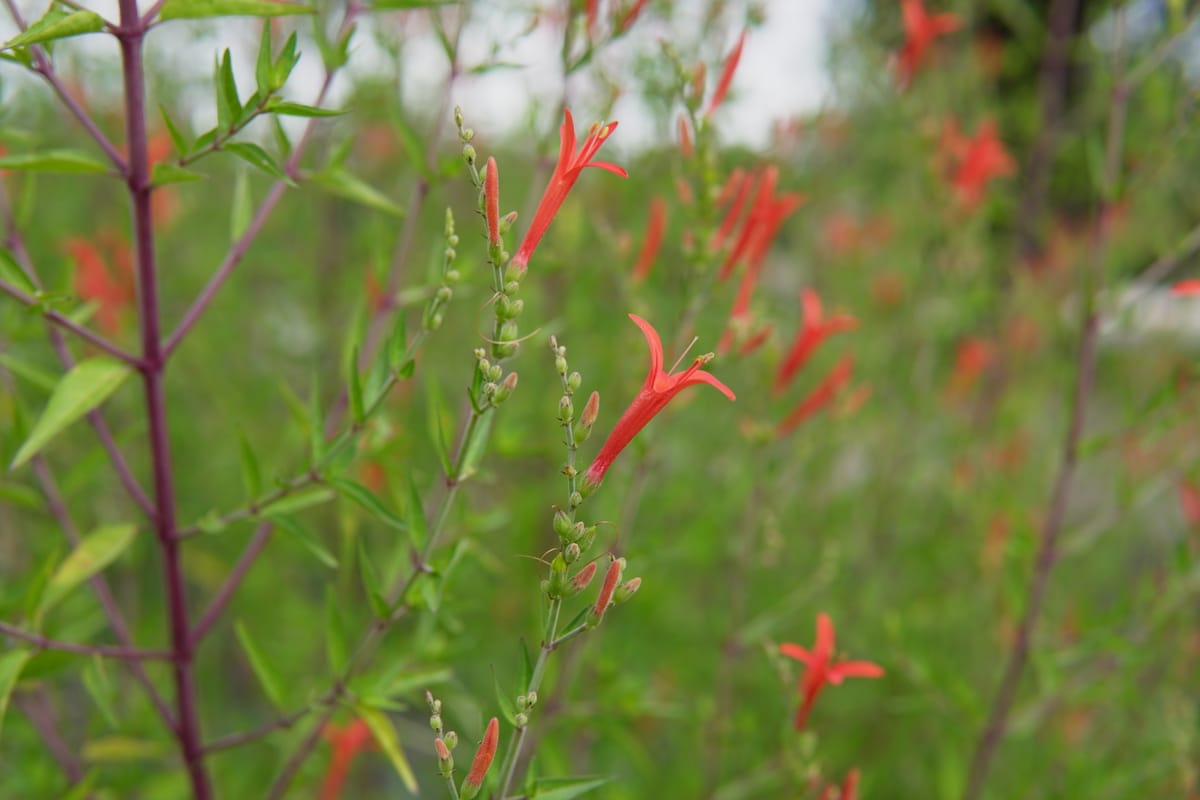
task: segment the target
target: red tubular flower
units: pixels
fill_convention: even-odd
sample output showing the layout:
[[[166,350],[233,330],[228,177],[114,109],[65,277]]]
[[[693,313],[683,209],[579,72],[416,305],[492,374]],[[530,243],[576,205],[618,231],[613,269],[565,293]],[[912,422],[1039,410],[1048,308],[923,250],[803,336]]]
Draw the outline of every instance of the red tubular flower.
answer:
[[[710,116],[724,100],[730,86],[740,60],[746,37],[746,33],[744,30],[726,60],[719,80],[705,112],[705,116]]]
[[[826,684],[839,685],[846,677],[878,678],[883,676],[884,670],[874,663],[863,661],[841,661],[836,663],[832,661],[835,649],[835,629],[827,613],[820,613],[817,618],[817,632],[815,645],[811,651],[793,643],[782,643],[779,648],[780,653],[803,663],[807,668],[800,685],[803,700],[795,717],[795,728],[799,730],[804,728],[813,704],[820,691]]]
[[[784,221],[804,203],[804,197],[797,193],[774,195],[778,179],[778,169],[773,165],[763,171],[753,203],[745,219],[741,233],[729,253],[718,274],[720,281],[730,277],[739,261],[745,261],[755,269],[765,256]],[[730,218],[737,216],[731,212],[713,242],[723,239],[720,231],[725,229]]]
[[[498,744],[498,720],[494,716],[488,723],[482,740],[476,752],[470,769],[463,783],[460,796],[469,800],[477,794],[488,771],[494,759]]]
[[[729,205],[726,215],[718,229],[714,234],[710,247],[714,251],[721,248],[741,218],[747,201],[755,185],[755,179],[740,169],[734,169],[720,193],[716,203],[718,207]]]
[[[715,387],[732,401],[736,399],[735,394],[712,374],[701,369],[712,358],[711,354],[697,357],[686,370],[672,374],[663,370],[663,349],[659,335],[650,323],[634,314],[628,315],[644,334],[650,353],[650,368],[642,388],[619,420],[598,454],[583,476],[583,487],[586,493],[600,484],[607,470],[615,458],[653,417],[663,410],[670,400],[683,389],[691,385],[703,383]]]
[[[484,188],[485,204],[485,213],[490,246],[498,246],[500,241],[499,193],[498,180],[498,169],[494,157],[489,157],[487,162]]]
[[[685,116],[681,114],[678,119],[678,131],[680,151],[685,158],[690,158],[694,153],[694,147],[687,120]]]
[[[599,9],[599,0],[586,0],[586,31],[589,40],[593,39],[597,22]]]
[[[826,321],[823,317],[823,311],[820,299],[816,292],[806,288],[801,295],[803,314],[802,326],[791,348],[779,367],[774,385],[775,394],[782,392],[815,350],[827,337],[836,333],[853,330],[857,327],[857,321],[849,315],[837,314]]]
[[[71,239],[65,244],[75,263],[74,289],[81,299],[97,303],[96,319],[101,330],[108,336],[119,334],[122,324],[122,315],[133,302],[134,294],[130,275],[126,269],[122,275],[114,276],[107,265],[107,261],[95,245],[83,239]],[[116,242],[110,247],[120,268],[122,260],[122,251],[117,248],[123,243]]]
[[[987,185],[993,178],[1012,175],[1016,170],[1015,163],[997,136],[995,122],[985,121],[980,125],[974,138],[964,140],[965,149],[957,168],[952,175],[951,182],[960,201],[966,208],[973,208],[981,201]]]
[[[1174,294],[1182,296],[1191,296],[1200,295],[1200,279],[1190,279],[1179,282],[1173,285],[1171,290]]]
[[[634,282],[641,282],[648,276],[661,245],[666,221],[666,204],[660,197],[655,197],[651,203],[649,218],[645,239],[632,275]]]
[[[608,607],[620,578],[624,563],[622,559],[613,559],[609,566],[592,612],[594,617],[602,617]]]
[[[594,125],[577,153],[575,149],[576,141],[573,119],[569,110],[564,108],[564,121],[560,129],[560,151],[557,164],[539,203],[527,233],[512,262],[515,269],[523,271],[584,167],[595,167],[607,170],[623,177],[627,177],[627,171],[612,163],[591,160],[616,128],[617,122]]]
[[[815,389],[790,412],[777,426],[777,433],[782,436],[788,434],[813,414],[829,403],[841,388],[848,383],[853,374],[854,362],[852,357],[847,356],[838,363]]]
[[[631,7],[625,12],[617,26],[617,30],[622,33],[626,31],[631,27],[642,12],[647,4],[648,0],[635,0]]]
[[[916,70],[925,57],[926,52],[937,37],[953,32],[960,27],[961,21],[957,15],[949,13],[930,15],[926,10],[921,0],[900,0],[906,37],[906,41],[897,57],[897,75],[899,84],[903,88],[910,84]]]
[[[326,726],[323,737],[333,745],[333,755],[322,783],[319,800],[338,800],[352,764],[358,754],[368,749],[373,741],[373,736],[368,725],[358,717],[342,728],[334,724]]]

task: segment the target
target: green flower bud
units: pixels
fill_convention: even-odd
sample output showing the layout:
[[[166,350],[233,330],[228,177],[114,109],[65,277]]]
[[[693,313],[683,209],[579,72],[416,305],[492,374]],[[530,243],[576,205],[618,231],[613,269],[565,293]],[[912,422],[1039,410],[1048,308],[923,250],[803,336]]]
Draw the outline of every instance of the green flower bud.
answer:
[[[450,731],[445,734],[443,738],[448,748],[453,749],[458,745],[458,737],[456,731]]]
[[[563,395],[559,400],[558,416],[559,420],[564,423],[569,423],[573,416],[573,405],[571,399],[568,395]]]
[[[581,549],[576,542],[570,542],[563,551],[564,559],[568,564],[572,564],[580,558],[581,554]]]
[[[465,161],[470,165],[474,165],[476,161],[477,156],[475,148],[469,144],[465,144],[462,151]]]
[[[518,729],[526,727],[528,723],[528,714],[521,712],[519,712],[514,715],[514,720],[515,724]]]
[[[579,389],[582,381],[582,378],[579,372],[573,371],[567,378],[566,383],[568,390],[572,393]]]
[[[553,530],[561,537],[567,537],[572,529],[572,523],[570,518],[562,509],[555,512],[553,520]]]
[[[626,602],[640,589],[641,577],[636,577],[625,582],[618,587],[614,593],[612,603],[616,605]]]

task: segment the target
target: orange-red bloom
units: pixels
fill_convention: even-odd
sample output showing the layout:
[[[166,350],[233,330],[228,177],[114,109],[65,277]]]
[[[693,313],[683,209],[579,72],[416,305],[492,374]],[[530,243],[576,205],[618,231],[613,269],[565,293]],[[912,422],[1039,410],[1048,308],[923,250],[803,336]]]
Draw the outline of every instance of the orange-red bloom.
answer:
[[[1172,292],[1177,295],[1186,296],[1200,295],[1200,279],[1188,279],[1175,284],[1172,288]]]
[[[897,57],[897,77],[902,88],[910,84],[916,70],[925,57],[926,52],[937,37],[957,30],[962,22],[957,15],[949,13],[930,15],[924,7],[922,0],[901,0],[901,4],[906,40]]]
[[[617,423],[595,459],[584,474],[583,485],[586,490],[593,489],[600,484],[607,470],[615,458],[653,417],[663,410],[670,400],[683,389],[689,386],[702,383],[715,387],[732,401],[736,399],[734,392],[710,373],[700,369],[712,358],[711,354],[695,358],[686,371],[670,374],[663,367],[663,350],[660,337],[651,324],[637,315],[628,315],[641,330],[646,339],[650,355],[650,368],[642,388]]]
[[[584,168],[595,167],[607,170],[625,178],[628,174],[623,168],[611,163],[591,160],[616,128],[617,122],[593,125],[579,150],[575,150],[576,138],[573,119],[569,109],[564,109],[564,121],[560,129],[560,151],[557,164],[541,199],[522,243],[512,261],[513,268],[523,272],[559,209]]]
[[[339,800],[342,788],[348,776],[351,765],[357,755],[370,747],[373,741],[373,736],[368,725],[361,718],[356,718],[343,728],[331,723],[324,730],[324,737],[333,746],[333,755],[323,781],[320,793],[320,800]]]
[[[859,779],[859,771],[856,769],[851,769],[848,773],[843,783],[840,788],[833,784],[827,785],[822,791],[817,800],[857,800],[858,795],[857,790]]]
[[[108,336],[114,336],[121,331],[123,314],[131,307],[134,297],[132,266],[127,247],[121,241],[113,239],[108,242],[109,255],[117,267],[116,275],[108,268],[109,261],[95,244],[83,239],[71,239],[65,244],[75,263],[74,288],[80,299],[97,303],[96,320],[101,330]]]
[[[829,403],[834,397],[850,380],[853,374],[854,362],[852,356],[846,356],[831,370],[817,387],[792,410],[777,426],[777,433],[782,436],[788,434],[804,421]]]
[[[948,142],[944,139],[944,146],[949,148],[948,156],[952,162],[958,162],[951,175],[951,182],[961,204],[968,209],[974,208],[981,201],[988,183],[995,177],[1009,176],[1015,172],[1015,162],[998,138],[995,123],[989,120],[981,123],[974,138],[965,138],[959,134],[951,136]]]
[[[495,246],[500,244],[499,190],[498,181],[498,169],[494,157],[489,157],[486,166],[485,182],[484,187],[485,213],[489,244]]]
[[[716,87],[705,112],[705,116],[710,116],[725,99],[740,60],[747,33],[743,31],[734,47],[727,58]]]
[[[647,4],[648,0],[636,0],[624,13],[617,26],[618,32],[625,32],[630,28],[640,15]]]
[[[776,394],[781,393],[819,345],[829,336],[841,332],[853,330],[857,327],[857,320],[846,314],[836,314],[828,319],[824,319],[821,301],[816,292],[810,289],[805,289],[800,296],[803,312],[803,322],[790,350],[781,363],[777,372],[774,388]]]
[[[642,282],[649,274],[661,245],[666,222],[666,203],[659,197],[655,197],[651,204],[645,239],[632,275],[634,282]]]
[[[488,723],[482,740],[476,752],[470,769],[464,781],[460,794],[465,798],[472,798],[477,794],[488,771],[494,759],[498,744],[498,720],[494,716]]]
[[[802,662],[807,668],[800,687],[803,699],[795,718],[795,726],[798,730],[804,727],[813,704],[821,689],[827,684],[838,685],[847,677],[879,678],[883,676],[884,670],[874,663],[863,661],[847,661],[833,662],[835,647],[835,629],[827,613],[819,613],[817,619],[817,631],[815,645],[811,651],[793,643],[781,643],[779,650],[782,654]]]

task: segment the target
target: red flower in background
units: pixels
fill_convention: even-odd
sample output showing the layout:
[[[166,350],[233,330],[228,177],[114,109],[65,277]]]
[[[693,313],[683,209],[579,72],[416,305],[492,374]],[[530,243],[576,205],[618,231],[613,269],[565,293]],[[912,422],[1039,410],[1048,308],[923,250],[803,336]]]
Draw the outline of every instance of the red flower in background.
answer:
[[[1183,516],[1186,522],[1192,527],[1200,530],[1200,486],[1182,480],[1178,485],[1179,500]]]
[[[1188,279],[1175,284],[1172,288],[1172,292],[1177,295],[1184,296],[1191,296],[1200,295],[1200,279]]]
[[[824,319],[822,303],[816,292],[810,289],[805,289],[800,296],[803,312],[803,322],[790,350],[781,363],[777,373],[774,388],[776,394],[781,393],[820,344],[827,338],[836,333],[854,330],[857,326],[857,322],[852,316],[845,314],[836,314],[828,319]]]
[[[900,0],[906,39],[897,57],[897,75],[899,84],[903,88],[909,85],[918,67],[925,58],[926,53],[936,38],[954,31],[960,27],[961,21],[957,15],[950,13],[930,15],[920,0]]]
[[[666,222],[666,203],[659,197],[655,197],[651,202],[650,210],[645,239],[632,275],[634,282],[642,282],[649,274],[661,245]]]
[[[709,117],[718,108],[725,98],[735,73],[742,54],[747,33],[743,31],[733,49],[727,57],[715,90],[704,113]]]
[[[833,398],[850,380],[853,374],[854,362],[852,357],[846,356],[831,370],[817,387],[794,408],[777,426],[777,434],[786,435],[815,413],[828,404]],[[866,399],[863,395],[862,402]]]
[[[121,331],[124,314],[132,305],[135,295],[131,261],[128,248],[123,242],[109,234],[101,234],[106,241],[107,258],[96,245],[84,239],[71,239],[66,242],[66,247],[75,263],[74,288],[82,300],[97,303],[96,319],[101,330],[108,336],[114,336]],[[108,267],[110,263],[116,264],[115,272]]]
[[[358,754],[370,748],[373,742],[373,736],[368,725],[362,719],[356,718],[344,727],[331,723],[323,730],[324,738],[333,746],[333,754],[321,787],[320,800],[340,800],[341,792],[352,764]]]
[[[650,323],[634,314],[628,315],[641,330],[646,339],[650,355],[650,368],[642,388],[614,427],[595,459],[584,474],[583,483],[586,493],[600,484],[606,471],[616,457],[654,416],[661,412],[673,397],[686,387],[697,384],[708,384],[719,390],[731,401],[736,399],[735,394],[716,377],[700,368],[711,360],[711,354],[695,358],[690,366],[682,372],[669,373],[663,369],[663,349],[659,335]]]
[[[822,688],[827,684],[837,686],[847,677],[878,678],[883,676],[884,670],[874,663],[863,661],[847,661],[833,662],[835,647],[835,629],[827,613],[820,613],[817,618],[817,631],[815,645],[811,651],[793,643],[782,643],[779,648],[780,653],[803,663],[807,669],[800,685],[802,701],[795,718],[795,726],[797,730],[804,728],[811,708]]]
[[[564,109],[564,121],[560,129],[560,150],[558,161],[536,210],[529,228],[512,262],[515,269],[523,271],[584,167],[598,167],[623,177],[629,176],[624,169],[614,164],[592,160],[595,155],[617,126],[617,122],[593,125],[579,150],[575,150],[576,140],[573,119],[569,109]]]
[[[851,769],[847,774],[845,779],[840,788],[833,784],[827,785],[822,791],[817,800],[857,800],[858,793],[857,790],[859,779],[859,771],[856,769]]]
[[[997,349],[989,339],[970,337],[960,343],[956,357],[954,370],[947,387],[948,393],[953,396],[962,396],[977,384],[979,378],[996,357]]]
[[[963,137],[955,125],[948,126],[943,133],[943,151],[952,165],[950,180],[960,203],[968,209],[974,208],[982,199],[988,183],[994,178],[1012,175],[1016,169],[1015,162],[998,138],[995,123],[989,120],[982,122],[973,138]]]

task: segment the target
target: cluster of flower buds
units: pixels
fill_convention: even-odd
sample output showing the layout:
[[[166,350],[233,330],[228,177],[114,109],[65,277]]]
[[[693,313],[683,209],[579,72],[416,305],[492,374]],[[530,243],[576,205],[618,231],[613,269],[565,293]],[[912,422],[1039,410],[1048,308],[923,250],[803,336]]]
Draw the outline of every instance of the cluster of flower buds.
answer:
[[[423,329],[430,332],[437,330],[442,325],[445,308],[453,296],[453,289],[460,279],[460,273],[453,267],[457,254],[456,248],[460,240],[456,232],[452,211],[447,207],[445,216],[444,233],[446,245],[444,252],[441,278],[441,282],[426,307],[422,319]]]
[[[488,723],[482,740],[474,756],[470,770],[458,790],[458,796],[464,800],[471,800],[477,796],[482,786],[483,780],[494,759],[498,744],[499,728],[497,718],[493,717]],[[458,745],[458,735],[453,731],[445,732],[441,714],[442,702],[434,698],[430,691],[426,691],[426,699],[431,711],[430,725],[435,734],[434,748],[438,758],[440,774],[449,781],[453,780],[454,763],[451,751]],[[536,702],[536,695],[532,692],[533,702]]]
[[[526,694],[519,695],[516,699],[516,706],[517,710],[514,716],[514,721],[515,725],[518,729],[522,729],[526,727],[529,719],[528,715],[537,703],[538,695],[536,691],[531,691]]]
[[[641,584],[641,577],[636,577],[623,582],[621,580],[626,564],[625,558],[616,558],[611,561],[595,603],[589,610],[585,619],[585,624],[589,629],[597,626],[602,620],[608,608],[626,602],[637,592]]]
[[[514,372],[505,373],[502,366],[489,360],[486,351],[482,348],[477,348],[474,352],[476,367],[470,391],[470,397],[476,409],[481,411],[490,408],[499,407],[512,393],[518,385],[518,373]]]

